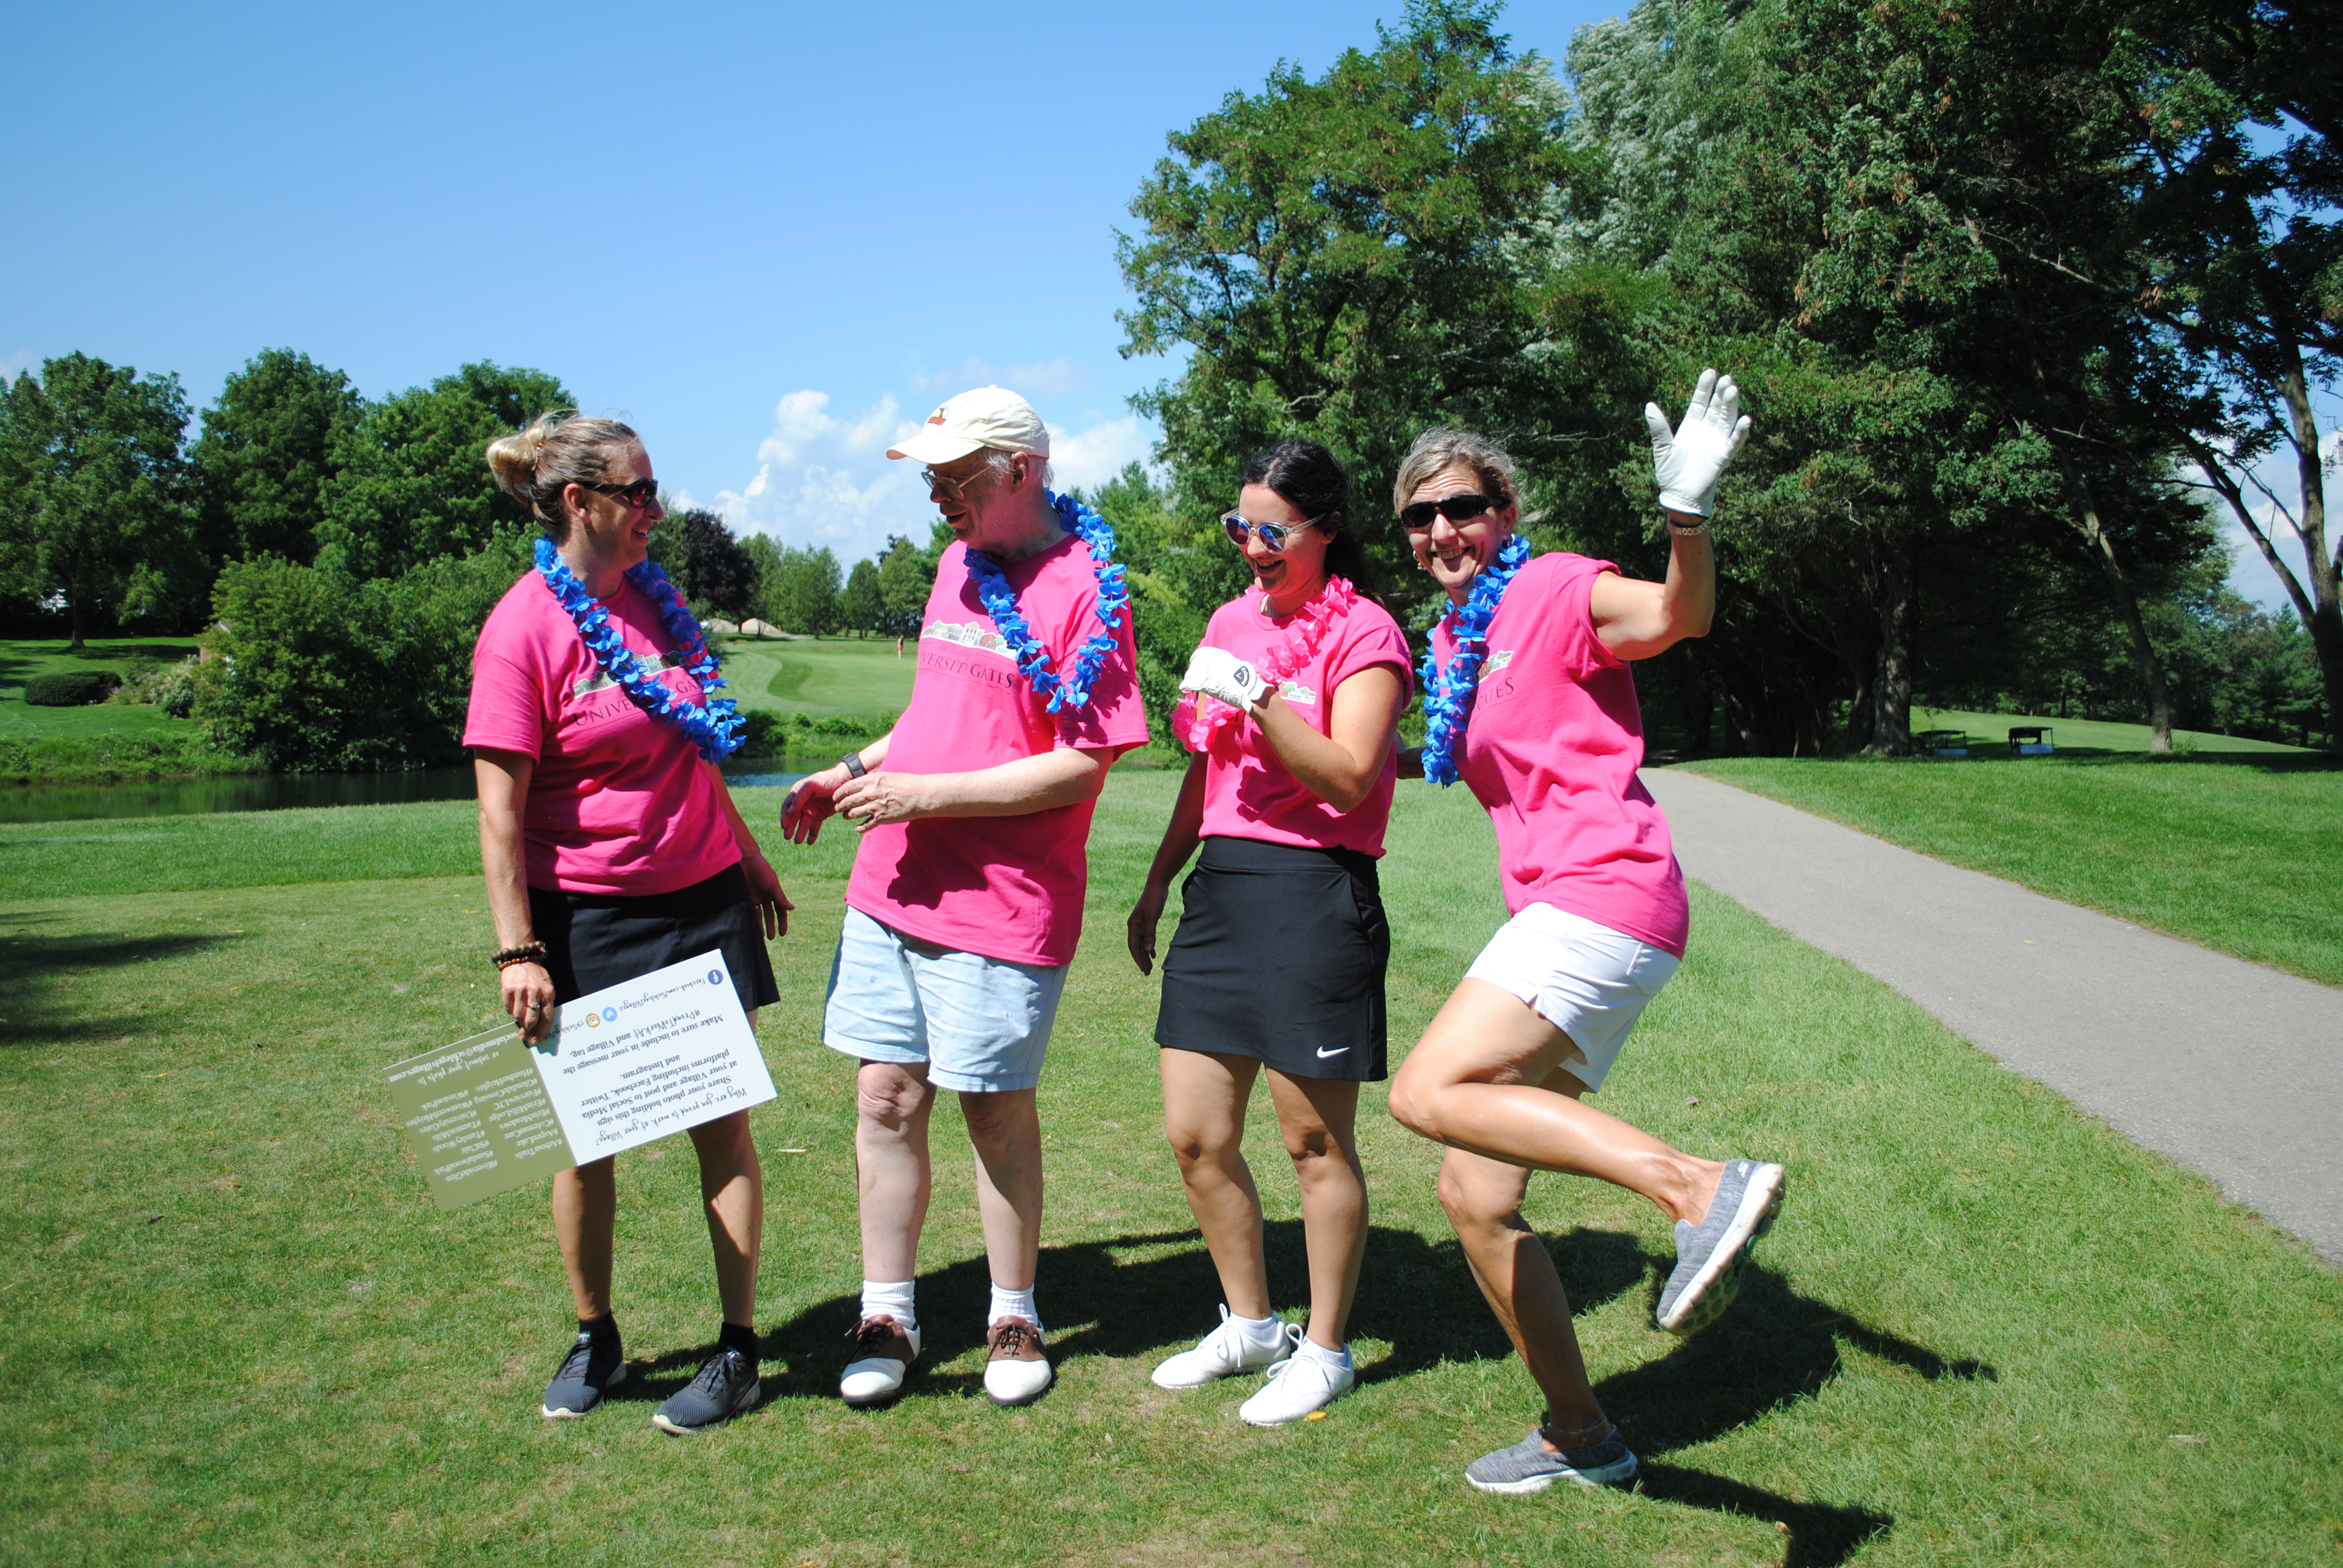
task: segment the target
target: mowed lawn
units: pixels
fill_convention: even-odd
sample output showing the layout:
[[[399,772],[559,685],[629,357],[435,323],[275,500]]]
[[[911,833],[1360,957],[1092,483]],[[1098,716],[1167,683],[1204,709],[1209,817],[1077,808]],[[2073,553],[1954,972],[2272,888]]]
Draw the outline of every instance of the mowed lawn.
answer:
[[[622,1157],[618,1309],[637,1373],[625,1396],[582,1422],[541,1421],[538,1397],[568,1332],[568,1305],[540,1193],[438,1212],[392,1120],[381,1069],[492,1018],[491,940],[460,804],[119,824],[0,829],[0,1563],[856,1564],[2328,1563],[2343,1545],[2343,1279],[2190,1176],[1999,1068],[1890,991],[1704,890],[1689,962],[1649,1011],[1601,1101],[1688,1149],[1786,1161],[1791,1199],[1739,1303],[1716,1329],[1681,1342],[1648,1326],[1670,1247],[1660,1215],[1594,1182],[1542,1178],[1530,1212],[1552,1240],[1604,1401],[1646,1462],[1635,1493],[1489,1499],[1462,1483],[1463,1465],[1529,1428],[1539,1402],[1478,1299],[1432,1197],[1437,1151],[1397,1130],[1369,1090],[1363,1141],[1375,1223],[1354,1331],[1363,1384],[1320,1421],[1260,1432],[1235,1419],[1250,1383],[1172,1395],[1146,1372],[1212,1323],[1218,1294],[1161,1141],[1151,1028],[1155,992],[1121,953],[1121,923],[1178,779],[1143,770],[1113,777],[1094,838],[1089,936],[1072,973],[1042,1096],[1051,1196],[1040,1291],[1061,1382],[1031,1409],[998,1412],[980,1393],[984,1269],[957,1113],[939,1111],[940,1179],[921,1277],[930,1359],[893,1409],[852,1413],[833,1400],[858,1286],[849,1064],[816,1043],[851,835],[775,851],[800,910],[776,953],[785,999],[759,1020],[780,1098],[753,1113],[768,1174],[764,1409],[692,1441],[659,1435],[648,1415],[698,1364],[716,1323],[693,1163],[681,1139]],[[1463,791],[1403,790],[1388,866],[1395,1048],[1405,1048],[1498,920],[1486,823]],[[1280,1307],[1298,1316],[1303,1280],[1293,1186],[1264,1115],[1253,1124]],[[747,814],[769,823],[778,792],[755,791]]]
[[[1915,733],[1930,728],[1965,731],[1977,755],[2006,753],[2008,729],[2015,726],[2047,726],[2053,729],[2052,742],[2062,751],[2079,750],[2147,753],[2152,731],[2144,724],[1914,707],[1910,722]],[[2305,755],[2303,748],[2219,733],[2175,729],[2174,741],[2177,753],[2270,753]]]
[[[811,718],[878,719],[900,712],[909,703],[917,654],[916,640],[898,658],[893,638],[757,639],[735,637],[723,639],[722,651],[729,690],[743,709],[805,714]]]
[[[2191,760],[2133,754],[2011,759],[2005,752],[1963,759],[1735,759],[1698,761],[1695,771],[1832,819],[1905,847],[2332,985],[2343,982],[2343,760],[2302,751]]]

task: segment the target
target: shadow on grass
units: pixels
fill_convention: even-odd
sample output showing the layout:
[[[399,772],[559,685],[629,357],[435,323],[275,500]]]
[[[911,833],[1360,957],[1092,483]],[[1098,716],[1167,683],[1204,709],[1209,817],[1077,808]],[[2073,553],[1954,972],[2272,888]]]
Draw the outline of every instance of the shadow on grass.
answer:
[[[1815,1396],[1844,1370],[1845,1345],[1894,1362],[1926,1379],[1996,1380],[1990,1363],[1945,1356],[1793,1291],[1778,1274],[1753,1267],[1731,1312],[1714,1328],[1674,1344],[1663,1358],[1604,1380],[1595,1392],[1645,1461],[1636,1489],[1653,1499],[1776,1523],[1784,1532],[1789,1568],[1836,1565],[1894,1525],[1893,1516],[1875,1508],[1796,1500],[1656,1457],[1712,1441],[1779,1409]],[[1150,1359],[1192,1343],[1210,1328],[1219,1282],[1193,1231],[1163,1232],[1042,1250],[1036,1284],[1051,1321],[1075,1326],[1050,1337],[1053,1362],[1082,1355]],[[1373,1229],[1353,1321],[1361,1335],[1389,1339],[1393,1351],[1362,1372],[1363,1385],[1449,1362],[1503,1359],[1511,1348],[1483,1302],[1453,1239],[1434,1243],[1410,1231]],[[766,1399],[833,1399],[859,1314],[859,1297],[840,1295],[810,1307],[762,1337]],[[1632,1233],[1579,1229],[1547,1241],[1579,1312],[1644,1285],[1654,1302],[1670,1259],[1645,1251]],[[924,1368],[941,1367],[980,1347],[990,1280],[980,1255],[920,1276]],[[679,1389],[712,1347],[696,1347],[640,1363],[618,1398],[659,1401]],[[1293,1279],[1303,1268],[1302,1225],[1273,1221],[1265,1238],[1272,1280]],[[907,1399],[972,1395],[981,1389],[980,1372],[913,1371]]]
[[[75,972],[172,959],[197,952],[232,940],[226,936],[170,933],[141,937],[112,937],[85,933],[49,936],[35,933],[38,917],[0,914],[0,930],[13,930],[18,934],[0,934],[0,1049],[120,1036],[141,1026],[138,1017],[95,1015],[75,1010]]]

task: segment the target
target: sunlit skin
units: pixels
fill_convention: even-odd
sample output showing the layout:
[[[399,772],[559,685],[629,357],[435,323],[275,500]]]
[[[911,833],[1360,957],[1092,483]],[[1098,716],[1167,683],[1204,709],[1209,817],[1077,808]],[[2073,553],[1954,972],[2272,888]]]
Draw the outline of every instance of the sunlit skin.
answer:
[[[1484,1295],[1546,1399],[1548,1416],[1542,1441],[1551,1452],[1578,1449],[1604,1441],[1612,1429],[1591,1387],[1575,1336],[1568,1298],[1545,1247],[1519,1213],[1530,1174],[1539,1169],[1594,1176],[1643,1194],[1672,1220],[1701,1221],[1725,1169],[1721,1163],[1689,1156],[1580,1101],[1585,1087],[1561,1063],[1576,1050],[1568,1036],[1505,990],[1468,977],[1443,1007],[1393,1081],[1389,1101],[1393,1117],[1416,1132],[1448,1145],[1439,1177],[1439,1196]],[[1666,580],[1654,584],[1604,571],[1591,585],[1589,614],[1604,646],[1623,659],[1643,659],[1708,629],[1715,608],[1715,563],[1703,518],[1668,510],[1668,522],[1696,532],[1672,534]],[[1516,508],[1508,504],[1460,524],[1440,516],[1407,536],[1419,563],[1458,607],[1516,528]],[[1471,465],[1457,463],[1416,487],[1401,504],[1489,492]],[[1420,778],[1420,760],[1411,754],[1403,769]]]

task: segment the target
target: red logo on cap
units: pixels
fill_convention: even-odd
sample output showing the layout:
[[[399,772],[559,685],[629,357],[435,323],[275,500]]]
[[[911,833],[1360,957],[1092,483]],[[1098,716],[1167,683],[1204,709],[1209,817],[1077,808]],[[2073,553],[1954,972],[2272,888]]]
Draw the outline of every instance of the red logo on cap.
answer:
[[[926,423],[931,425],[940,425],[946,422],[946,417],[944,409],[940,407],[929,418]]]

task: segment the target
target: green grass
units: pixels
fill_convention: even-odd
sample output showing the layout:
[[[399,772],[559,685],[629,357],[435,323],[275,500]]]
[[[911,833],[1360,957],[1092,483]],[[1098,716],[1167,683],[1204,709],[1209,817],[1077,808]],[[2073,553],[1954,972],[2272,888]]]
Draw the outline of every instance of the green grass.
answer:
[[[1905,847],[2335,986],[2343,981],[2343,766],[2314,752],[2197,761],[2129,756],[1906,760],[1736,759],[1694,763],[1695,771],[1832,819]]]
[[[1792,1200],[1740,1302],[1717,1329],[1679,1343],[1646,1322],[1668,1243],[1663,1218],[1597,1183],[1543,1178],[1530,1212],[1553,1239],[1603,1398],[1647,1462],[1638,1493],[1483,1499],[1457,1473],[1534,1420],[1537,1399],[1479,1302],[1432,1198],[1436,1151],[1398,1131],[1370,1088],[1362,1139],[1375,1220],[1355,1330],[1363,1385],[1318,1422],[1262,1433],[1234,1420],[1241,1385],[1173,1396],[1146,1381],[1152,1360],[1208,1327],[1217,1293],[1160,1137],[1149,983],[1118,955],[1121,921],[1177,779],[1118,771],[1099,815],[1089,938],[1072,972],[1041,1099],[1051,1187],[1040,1288],[1061,1378],[1034,1408],[997,1412],[978,1394],[984,1268],[955,1113],[939,1113],[939,1189],[922,1261],[930,1362],[896,1408],[855,1414],[832,1400],[857,1286],[850,1064],[815,1043],[850,835],[778,853],[799,914],[776,954],[784,1000],[759,1020],[780,1098],[753,1113],[769,1182],[761,1312],[769,1404],[704,1439],[664,1439],[647,1412],[690,1372],[715,1325],[689,1146],[675,1140],[622,1158],[618,1307],[638,1374],[628,1398],[579,1423],[539,1420],[537,1396],[567,1332],[567,1298],[539,1194],[437,1211],[391,1119],[381,1068],[490,1016],[489,928],[476,877],[440,875],[469,832],[463,804],[278,815],[328,882],[284,886],[285,838],[186,835],[101,840],[69,824],[10,834],[5,865],[69,841],[80,879],[33,872],[0,895],[0,1267],[1,1562],[915,1564],[2324,1563],[2343,1550],[2343,1279],[2190,1176],[1994,1064],[1883,987],[1702,890],[1688,964],[1650,1010],[1602,1103],[1689,1149],[1786,1159]],[[1385,887],[1399,940],[1391,988],[1396,1040],[1411,1040],[1498,919],[1486,823],[1462,792],[1403,791]],[[1253,1125],[1280,1306],[1298,1308],[1303,1278],[1292,1184],[1261,1115]],[[215,887],[115,891],[184,854]]]
[[[2055,729],[2051,739],[2060,749],[2147,753],[2151,733],[2147,725],[1915,707],[1910,726],[1916,732],[1928,728],[1966,730],[1975,749],[2006,754],[2006,733],[2012,726],[2047,725]],[[2179,753],[2273,752],[2303,755],[2302,748],[2209,732],[2175,729],[2175,750]]]
[[[899,660],[892,638],[775,640],[729,638],[722,642],[728,689],[743,709],[804,714],[811,718],[878,719],[900,712],[909,705],[917,652],[915,641]]]
[[[25,682],[39,674],[79,670],[108,670],[120,675],[128,675],[132,663],[141,658],[161,663],[176,663],[197,650],[196,638],[87,638],[82,650],[74,652],[65,639],[0,639],[0,699],[21,700]]]

